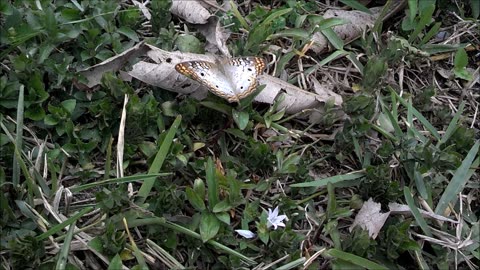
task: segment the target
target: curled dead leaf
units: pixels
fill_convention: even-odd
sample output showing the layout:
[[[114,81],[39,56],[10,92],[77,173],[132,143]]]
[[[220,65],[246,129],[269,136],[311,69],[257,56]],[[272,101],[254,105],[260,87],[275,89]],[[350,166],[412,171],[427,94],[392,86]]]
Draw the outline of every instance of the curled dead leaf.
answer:
[[[187,22],[195,24],[203,24],[207,23],[208,19],[211,15],[209,11],[198,2],[200,1],[190,0],[173,0],[170,10],[171,13],[176,15],[186,20]]]

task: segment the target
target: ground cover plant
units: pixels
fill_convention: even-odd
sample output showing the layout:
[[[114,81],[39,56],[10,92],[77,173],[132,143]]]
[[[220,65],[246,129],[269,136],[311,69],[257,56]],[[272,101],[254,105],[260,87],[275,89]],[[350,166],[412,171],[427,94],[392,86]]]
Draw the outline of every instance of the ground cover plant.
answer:
[[[223,1],[166,1],[4,1],[0,3],[0,144],[1,264],[3,269],[271,269],[478,269],[480,264],[479,135],[479,2],[474,0],[400,1]],[[170,52],[262,57],[266,64],[265,74],[288,83],[271,104],[256,102],[258,93],[272,91],[265,79],[252,95],[232,104],[212,94],[201,100],[194,94],[180,95],[182,87],[164,89],[130,77],[128,72],[147,57],[145,44]],[[366,32],[362,29],[355,37],[339,34],[339,29],[353,20],[342,17],[341,10],[371,15],[377,10]],[[300,101],[300,109],[293,113],[290,88],[310,91],[319,104],[310,107]],[[319,97],[323,88],[329,88],[341,101]],[[87,70],[98,75],[98,85],[92,86]],[[336,17],[321,16],[334,9]],[[108,71],[105,63],[115,63]],[[320,47],[322,37],[328,46]]]

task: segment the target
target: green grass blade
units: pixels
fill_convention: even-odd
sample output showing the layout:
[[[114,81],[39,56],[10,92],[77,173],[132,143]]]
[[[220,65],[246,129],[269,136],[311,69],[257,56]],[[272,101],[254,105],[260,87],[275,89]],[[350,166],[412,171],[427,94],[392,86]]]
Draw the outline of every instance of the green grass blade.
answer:
[[[71,224],[66,235],[66,237],[62,245],[55,269],[57,270],[61,270],[65,269],[67,265],[67,261],[74,232],[75,224],[76,226],[76,221],[74,221],[72,225]]]
[[[427,33],[422,39],[420,43],[420,45],[426,44],[431,38],[437,34],[441,26],[441,23],[439,22],[437,22]]]
[[[343,50],[337,50],[325,58],[320,62],[319,61],[319,66],[322,66],[338,58],[343,56],[348,55],[348,52],[347,52]]]
[[[432,233],[425,220],[416,206],[410,190],[408,187],[404,187],[404,195],[407,203],[416,221],[423,231],[427,236],[432,237]]]
[[[341,182],[351,180],[356,180],[366,175],[363,171],[356,171],[358,172],[354,172],[342,175],[338,175],[322,179],[309,182],[299,183],[290,185],[290,187],[321,187],[325,186],[329,183],[335,184],[335,186],[339,186],[338,184]]]
[[[460,166],[456,171],[441,197],[439,201],[435,210],[435,214],[443,214],[449,204],[457,199],[458,195],[464,187],[467,182],[473,173],[474,170],[472,166],[477,155],[480,145],[480,141],[477,141],[470,150]],[[476,163],[478,161],[479,159],[477,157]]]
[[[423,29],[429,24],[432,19],[432,16],[435,9],[435,4],[433,3],[429,5],[426,8],[421,11],[420,19],[417,24],[414,30],[410,35],[408,42],[411,43],[415,40]]]
[[[50,229],[44,233],[36,237],[38,241],[39,241],[43,240],[52,235],[60,231],[64,228],[69,225],[71,225],[84,215],[92,210],[93,210],[94,207],[86,207],[76,214],[59,224],[54,226]]]
[[[148,174],[153,174],[159,172],[168,153],[176,133],[180,125],[182,119],[182,115],[178,115],[169,130],[156,156],[149,169]],[[151,190],[154,184],[155,179],[147,179],[142,185],[138,193],[138,199],[137,203],[143,203],[147,197]]]
[[[347,0],[338,0],[342,3],[352,8],[357,10],[362,11],[368,14],[372,14],[372,12],[366,7],[357,1]]]
[[[344,41],[337,35],[334,30],[330,28],[328,29],[321,30],[321,32],[327,39],[332,45],[332,46],[338,50],[343,50],[344,45]]]
[[[160,225],[191,237],[196,239],[201,240],[201,235],[189,229],[174,223],[168,221],[164,218],[154,217],[156,218],[152,218],[138,219],[129,221],[128,225],[130,228],[133,227],[149,225]],[[249,265],[255,265],[256,263],[255,261],[236,251],[220,243],[213,240],[210,240],[205,243],[215,247],[228,254],[239,258],[243,261]]]
[[[412,113],[424,126],[437,140],[440,140],[440,136],[438,132],[428,120],[417,110],[412,106],[408,104],[408,102],[397,94],[393,89],[390,89],[403,106],[407,107],[411,106]],[[422,137],[424,137],[423,134]]]
[[[17,108],[16,128],[15,143],[15,147],[20,153],[22,148],[23,142],[23,131],[24,109],[24,87],[25,86],[21,85],[19,91],[18,103]],[[19,187],[20,181],[20,170],[19,161],[17,155],[13,156],[12,180],[12,182],[15,188]]]
[[[219,188],[216,176],[216,170],[211,157],[209,157],[207,161],[205,171],[206,169],[206,179],[207,185],[208,191],[207,189],[208,194],[209,208],[212,210],[214,207],[219,201]]]
[[[388,270],[388,268],[384,266],[371,261],[353,254],[341,251],[342,250],[335,249],[331,249],[327,251],[328,254],[334,257],[351,263],[367,269],[378,270]]]
[[[129,176],[121,178],[114,178],[95,182],[82,185],[70,188],[71,192],[78,192],[91,188],[101,186],[103,185],[124,183],[136,181],[140,181],[144,180],[147,181],[151,179],[155,180],[154,179],[159,176],[167,176],[172,174],[170,173],[158,173],[154,174],[146,174]]]
[[[15,146],[14,151],[15,151],[15,155],[26,180],[27,185],[28,187],[29,203],[33,205],[33,199],[32,194],[35,194],[37,198],[41,198],[40,190],[34,181],[23,159],[22,158],[22,154],[18,147],[16,147],[15,139],[13,137],[3,122],[0,122],[0,126],[5,133],[9,139]]]
[[[162,262],[166,264],[171,269],[185,269],[186,267],[182,265],[179,261],[164,249],[153,241],[149,239],[146,240],[148,246],[157,252],[160,256],[162,258]]]
[[[306,260],[306,258],[304,257],[302,257],[298,259],[290,262],[280,267],[276,268],[276,270],[283,270],[295,269],[299,269],[303,268],[301,267]]]
[[[412,24],[417,14],[418,10],[418,0],[408,0],[408,6],[409,16],[408,18]]]
[[[238,19],[243,28],[245,28],[248,32],[250,28],[248,24],[244,18],[243,17],[238,10],[237,6],[236,5],[233,1],[228,2],[230,3],[231,11],[232,11],[234,16]]]
[[[104,178],[105,180],[109,179],[110,176],[111,164],[112,150],[113,138],[111,135],[108,143],[106,156],[105,161],[105,171]]]
[[[457,127],[458,121],[463,112],[465,104],[465,103],[463,100],[454,116],[450,122],[448,127],[441,139],[437,144],[436,146],[439,147],[447,141],[453,134],[456,131]]]

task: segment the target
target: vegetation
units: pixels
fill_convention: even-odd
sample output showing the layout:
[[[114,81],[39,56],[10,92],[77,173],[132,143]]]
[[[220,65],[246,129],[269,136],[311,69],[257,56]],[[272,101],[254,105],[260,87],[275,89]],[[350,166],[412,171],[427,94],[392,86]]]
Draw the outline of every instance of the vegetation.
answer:
[[[329,8],[366,9],[355,1],[330,1],[332,8],[321,1],[246,1],[218,13],[220,23],[234,33],[225,43],[232,54],[261,56],[277,67],[275,76],[302,87],[313,78],[336,86],[334,91],[344,99],[341,109],[326,101],[320,117],[305,119],[301,113],[290,115],[280,107],[281,95],[272,106],[251,102],[252,98],[231,104],[211,94],[203,102],[133,80],[124,80],[120,72],[105,73],[100,87],[85,88],[87,79],[79,73],[144,41],[163,50],[204,53],[206,40],[193,26],[170,12],[171,0],[152,0],[147,6],[152,17],[148,20],[134,1],[57,1],[1,1],[0,6],[0,142],[1,264],[3,269],[177,269],[276,268],[280,269],[359,268],[377,269],[438,268],[478,269],[480,263],[479,242],[480,192],[479,157],[479,2],[474,0],[408,1],[406,9],[385,22],[380,15],[372,30],[348,44],[331,29],[346,22],[340,19],[325,19],[320,16]],[[319,54],[310,49],[312,35],[322,32],[329,40],[334,51]],[[370,223],[362,212],[371,210]]]

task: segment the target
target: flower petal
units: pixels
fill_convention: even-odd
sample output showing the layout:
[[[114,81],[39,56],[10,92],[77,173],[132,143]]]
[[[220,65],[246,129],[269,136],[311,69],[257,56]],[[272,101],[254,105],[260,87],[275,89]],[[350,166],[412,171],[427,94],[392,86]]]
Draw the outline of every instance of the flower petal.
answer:
[[[244,230],[238,229],[240,230],[235,230],[236,233],[237,231],[237,233],[245,238],[249,239],[255,237],[255,233],[254,233],[249,230]]]

